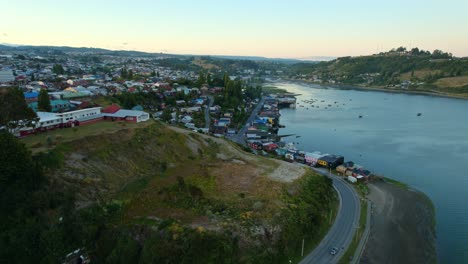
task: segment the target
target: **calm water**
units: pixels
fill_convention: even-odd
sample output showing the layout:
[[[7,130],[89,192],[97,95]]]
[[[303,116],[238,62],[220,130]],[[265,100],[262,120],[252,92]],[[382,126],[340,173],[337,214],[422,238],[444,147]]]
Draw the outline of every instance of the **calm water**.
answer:
[[[285,141],[298,143],[298,148],[309,151],[319,150],[324,153],[339,154],[373,171],[406,183],[428,195],[436,206],[436,226],[438,255],[441,263],[468,263],[468,100],[453,99],[427,96],[352,90],[341,90],[309,84],[287,83],[275,83],[276,86],[301,95],[297,97],[300,104],[296,109],[282,109],[281,123],[287,127],[280,130],[280,134],[298,134],[299,138],[289,137]],[[318,99],[314,104],[317,108],[303,102],[303,100]]]

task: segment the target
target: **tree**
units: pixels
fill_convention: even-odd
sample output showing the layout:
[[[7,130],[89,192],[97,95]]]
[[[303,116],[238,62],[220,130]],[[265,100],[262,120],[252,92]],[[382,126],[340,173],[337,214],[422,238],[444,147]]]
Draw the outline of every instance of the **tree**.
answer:
[[[127,68],[122,68],[121,71],[121,75],[120,73],[121,77],[122,78],[126,79],[128,77],[128,73],[126,69]]]
[[[228,74],[226,73],[225,72],[223,79],[224,83],[224,87],[227,87],[227,85],[230,80],[230,78]]]
[[[30,153],[24,144],[18,141],[12,134],[5,131],[0,131],[0,209],[3,214],[15,209],[19,203],[26,203],[24,197],[28,195],[29,192],[37,187],[40,181],[41,176],[39,168],[33,161]]]
[[[206,82],[205,77],[202,71],[201,73],[200,71],[199,76],[196,82],[196,86],[199,88]]]
[[[52,110],[52,108],[50,100],[48,93],[46,89],[41,89],[38,99],[38,110],[40,111],[51,112]]]
[[[63,66],[60,64],[54,64],[53,69],[52,67],[52,71],[56,74],[64,74],[65,71],[64,70]]]
[[[11,129],[22,125],[26,126],[28,125],[37,118],[36,113],[30,108],[28,106],[25,101],[23,92],[18,88],[10,88],[6,93],[0,94],[0,126],[6,126]]]
[[[206,83],[211,86],[212,84],[212,80],[211,75],[209,72],[206,77]]]
[[[172,112],[170,108],[171,107],[166,107],[163,111],[162,116],[161,114],[161,119],[166,122],[169,122],[172,118]]]

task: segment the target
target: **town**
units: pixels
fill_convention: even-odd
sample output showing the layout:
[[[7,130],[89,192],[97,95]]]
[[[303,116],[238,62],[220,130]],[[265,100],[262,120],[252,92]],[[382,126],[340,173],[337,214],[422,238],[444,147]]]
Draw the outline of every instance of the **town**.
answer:
[[[56,129],[64,129],[101,122],[145,122],[151,118],[198,132],[226,138],[248,148],[256,154],[282,159],[286,161],[327,168],[348,177],[351,182],[361,181],[368,182],[371,172],[350,161],[345,163],[343,156],[300,150],[291,142],[287,144],[286,136],[278,135],[280,124],[280,107],[296,108],[296,100],[293,93],[267,94],[262,92],[261,81],[271,76],[271,71],[264,71],[259,75],[255,70],[239,68],[234,75],[229,75],[220,69],[216,72],[177,69],[177,64],[167,62],[168,58],[164,56],[135,59],[119,56],[93,56],[87,53],[79,53],[65,59],[59,55],[53,55],[49,58],[19,54],[1,56],[0,89],[4,91],[17,87],[22,93],[27,106],[34,111],[33,118],[11,122],[4,127],[18,137],[32,136],[38,133]],[[46,99],[40,99],[43,93]]]

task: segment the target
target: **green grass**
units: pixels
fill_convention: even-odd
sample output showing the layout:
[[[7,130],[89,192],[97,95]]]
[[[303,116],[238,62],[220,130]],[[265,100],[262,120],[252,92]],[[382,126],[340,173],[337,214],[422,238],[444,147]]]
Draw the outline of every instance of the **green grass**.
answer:
[[[361,182],[357,182],[359,183],[353,184],[353,185],[357,191],[360,195],[360,197],[365,198],[368,193],[369,195],[369,189],[367,185]]]
[[[341,258],[339,262],[341,264],[349,263],[352,259],[360,242],[362,235],[364,232],[366,226],[367,214],[367,204],[365,201],[361,201],[361,209],[360,214],[359,227],[356,232],[350,245],[345,253]]]
[[[332,205],[333,210],[327,218],[327,220],[328,220],[326,224],[320,226],[319,235],[313,240],[308,241],[304,241],[304,256],[301,256],[301,252],[297,252],[297,254],[291,258],[292,263],[298,263],[311,252],[313,251],[326,235],[333,224],[336,217],[337,212],[339,204],[339,200],[337,198],[334,203]]]
[[[106,133],[113,133],[119,130],[130,128],[144,127],[155,122],[151,120],[143,123],[110,122],[103,121],[92,124],[85,125],[72,128],[57,129],[25,137],[20,139],[27,147],[31,149],[33,153],[46,150],[53,147],[58,144],[83,138],[94,135],[98,135]]]
[[[278,88],[274,86],[263,86],[262,89],[263,93],[270,94],[278,94],[287,93],[287,90],[285,89]]]
[[[402,188],[407,189],[408,189],[408,185],[404,183],[400,182],[390,178],[384,177],[383,177],[385,180],[386,181]]]

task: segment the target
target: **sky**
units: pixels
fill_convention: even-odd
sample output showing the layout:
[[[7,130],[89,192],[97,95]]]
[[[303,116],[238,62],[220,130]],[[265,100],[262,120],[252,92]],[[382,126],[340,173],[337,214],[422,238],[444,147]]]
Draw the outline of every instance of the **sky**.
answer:
[[[418,47],[427,50],[441,49],[457,56],[468,56],[468,0],[425,1],[415,0],[394,0],[390,1],[372,0],[327,0],[235,0],[230,1],[218,0],[136,0],[130,1],[108,0],[26,0],[20,1],[0,0],[0,43],[104,48],[115,50],[133,50],[179,54],[188,54],[260,56],[282,58],[305,58],[315,56],[355,56],[372,54],[401,46],[409,48]]]

